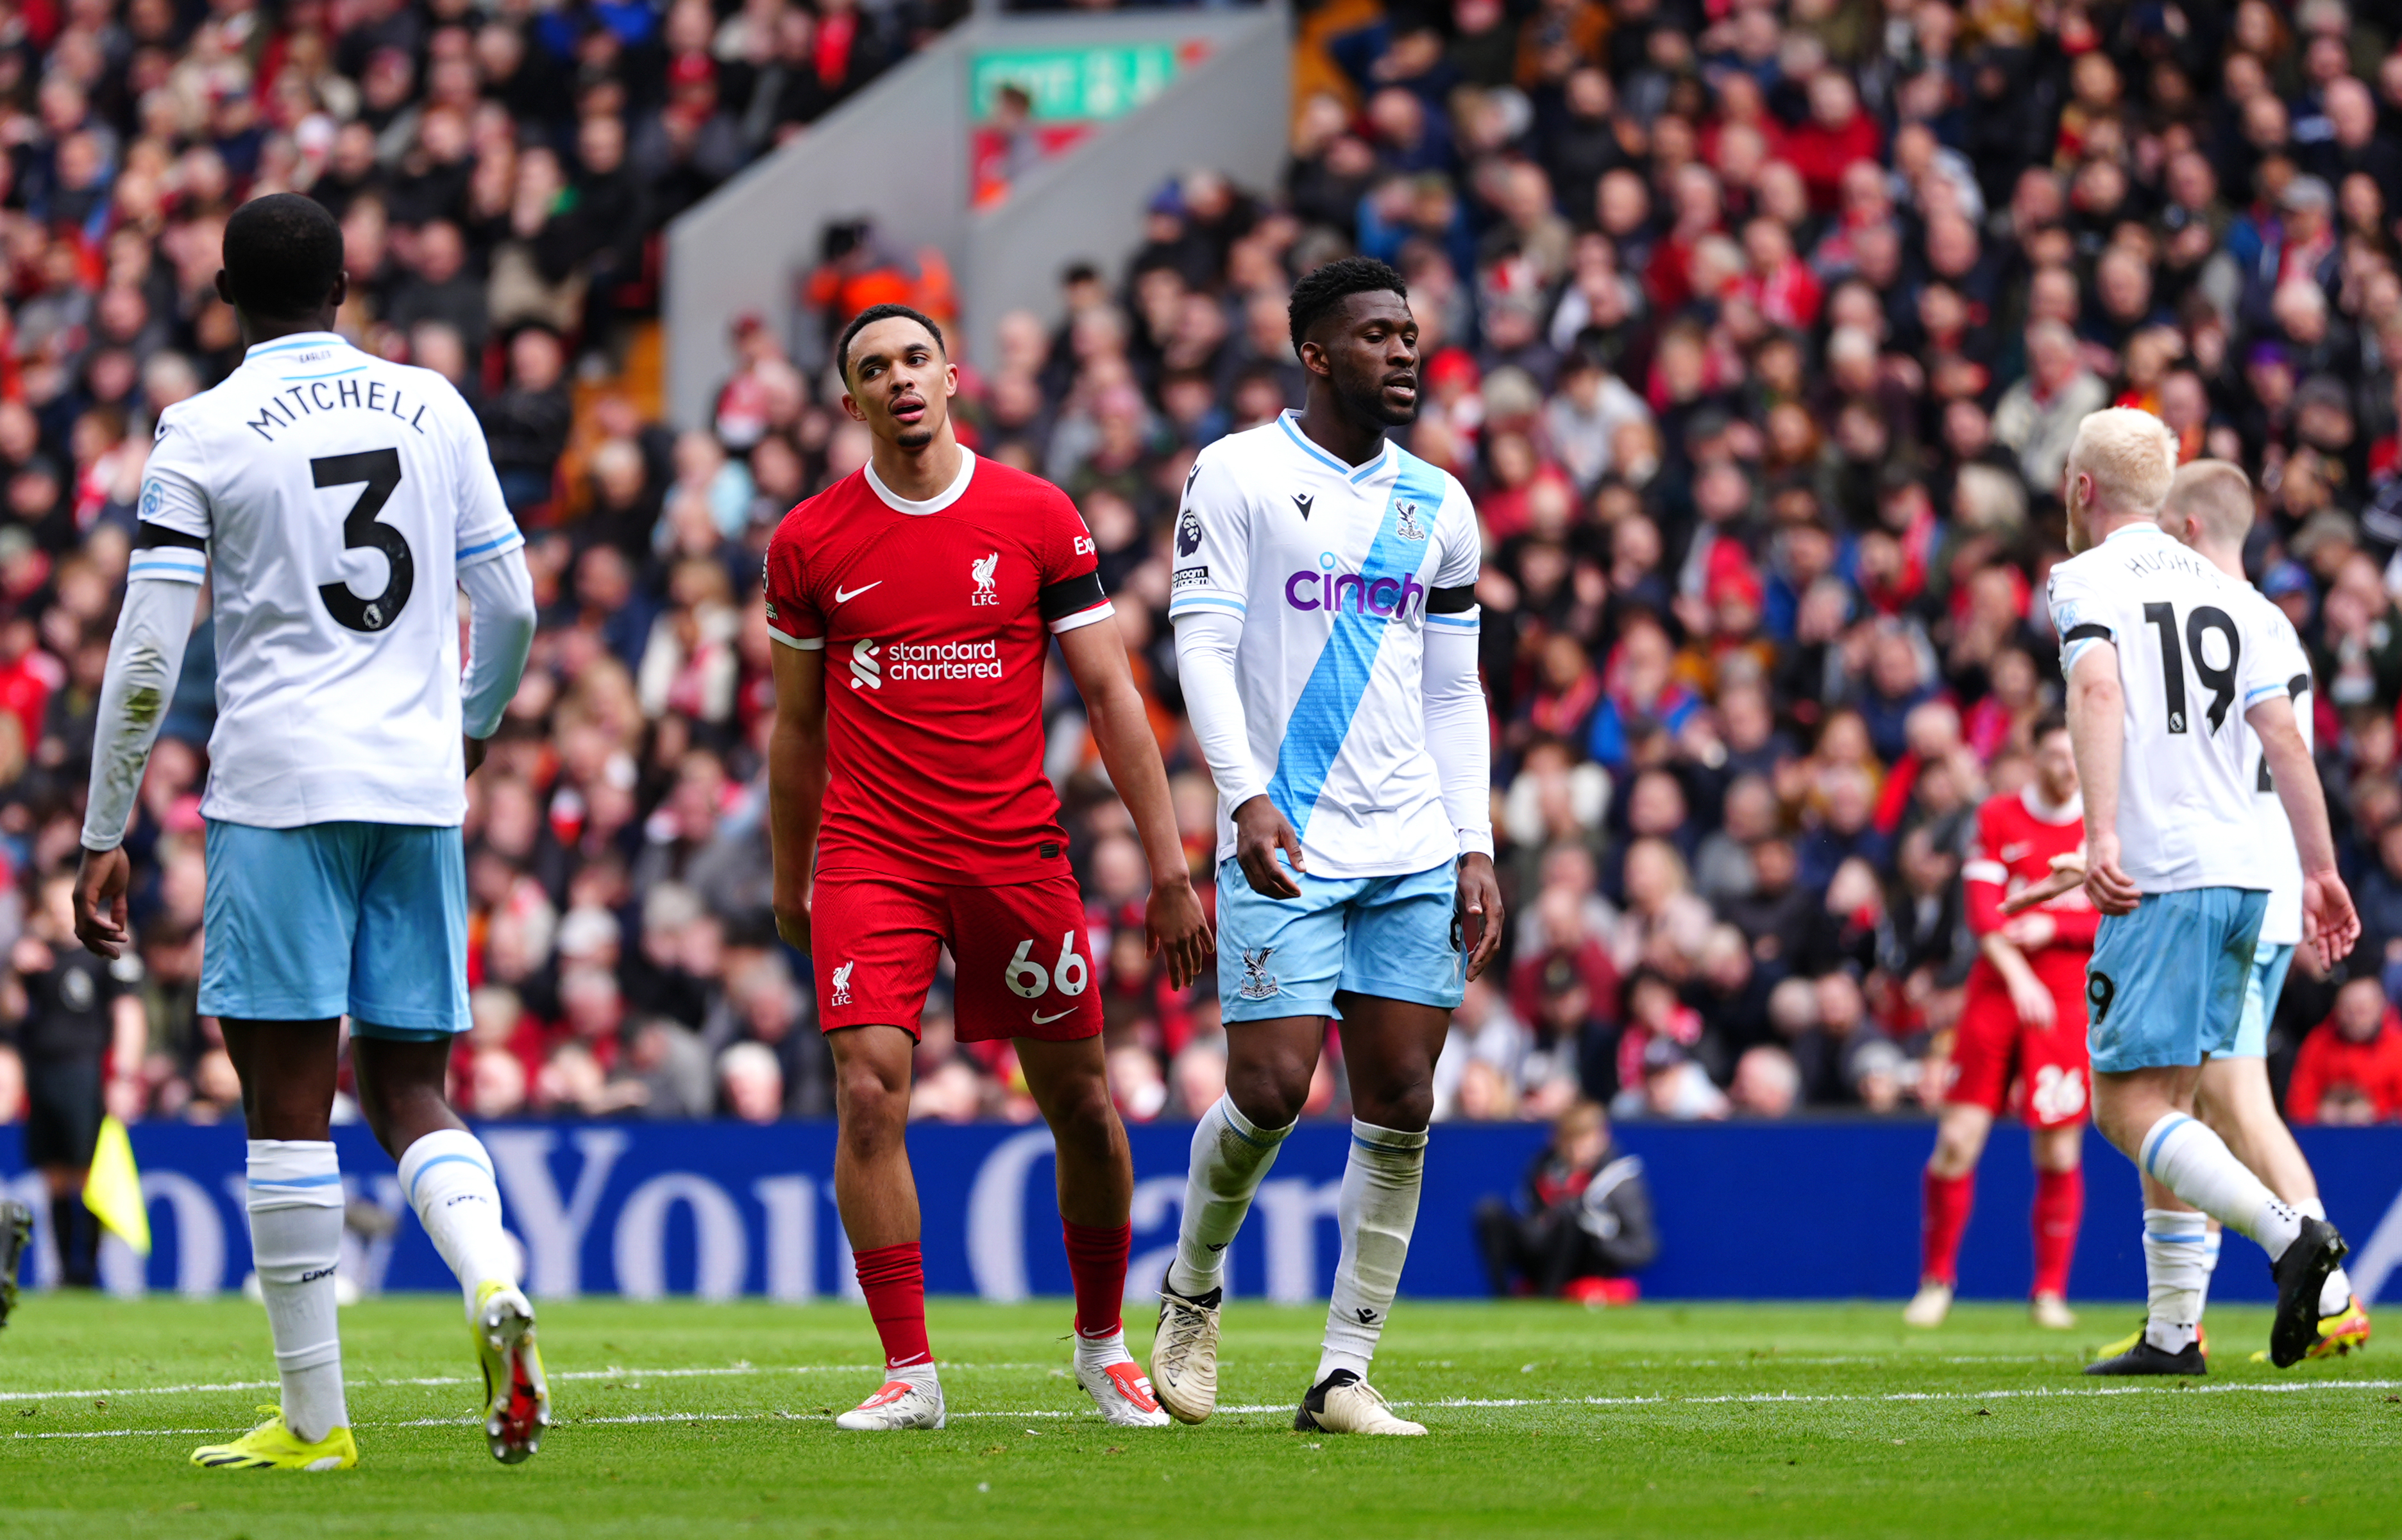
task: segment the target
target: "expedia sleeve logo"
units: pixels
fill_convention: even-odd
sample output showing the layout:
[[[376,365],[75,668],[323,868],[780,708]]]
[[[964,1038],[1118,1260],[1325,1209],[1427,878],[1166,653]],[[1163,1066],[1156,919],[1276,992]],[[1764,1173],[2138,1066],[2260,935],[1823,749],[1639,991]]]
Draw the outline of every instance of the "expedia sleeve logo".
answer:
[[[1188,506],[1182,512],[1179,521],[1176,543],[1178,557],[1189,557],[1195,553],[1203,542],[1203,528],[1197,513]]]

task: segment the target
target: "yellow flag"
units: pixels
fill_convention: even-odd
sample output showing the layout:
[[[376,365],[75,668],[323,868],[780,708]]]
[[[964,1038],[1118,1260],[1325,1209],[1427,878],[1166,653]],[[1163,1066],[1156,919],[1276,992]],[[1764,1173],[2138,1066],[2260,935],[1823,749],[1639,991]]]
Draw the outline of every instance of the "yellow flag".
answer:
[[[106,1116],[101,1127],[83,1195],[85,1205],[104,1226],[129,1243],[136,1253],[146,1258],[151,1250],[151,1235],[137,1169],[125,1125],[114,1116]]]

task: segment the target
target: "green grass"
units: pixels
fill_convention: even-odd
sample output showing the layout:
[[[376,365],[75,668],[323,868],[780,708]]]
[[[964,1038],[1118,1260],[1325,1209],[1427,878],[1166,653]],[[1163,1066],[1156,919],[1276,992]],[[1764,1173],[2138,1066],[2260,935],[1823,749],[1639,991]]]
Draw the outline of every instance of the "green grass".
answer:
[[[530,1465],[497,1467],[470,1421],[477,1392],[455,1299],[384,1299],[344,1313],[352,1409],[365,1459],[353,1474],[311,1477],[198,1471],[184,1464],[190,1446],[247,1426],[271,1376],[263,1314],[252,1304],[32,1297],[0,1338],[0,1534],[34,1536],[574,1535],[579,1540],[745,1535],[1072,1536],[1754,1534],[2367,1535],[2402,1533],[2402,1367],[2385,1368],[2390,1349],[2283,1373],[2242,1361],[2267,1335],[2264,1311],[2213,1310],[2216,1371],[2201,1387],[2083,1380],[2080,1351],[2133,1323],[2127,1307],[2088,1307],[2082,1332],[2043,1334],[2009,1307],[1963,1307],[1940,1333],[1906,1332],[1892,1306],[1657,1305],[1607,1313],[1553,1306],[1402,1303],[1374,1378],[1433,1431],[1426,1440],[1360,1440],[1291,1432],[1289,1411],[1314,1365],[1321,1312],[1235,1301],[1222,1354],[1226,1410],[1202,1429],[1110,1430],[1067,1377],[1066,1306],[937,1302],[932,1324],[954,1421],[935,1435],[841,1436],[827,1418],[876,1386],[869,1323],[858,1307],[587,1303],[545,1306],[543,1332],[560,1424]]]

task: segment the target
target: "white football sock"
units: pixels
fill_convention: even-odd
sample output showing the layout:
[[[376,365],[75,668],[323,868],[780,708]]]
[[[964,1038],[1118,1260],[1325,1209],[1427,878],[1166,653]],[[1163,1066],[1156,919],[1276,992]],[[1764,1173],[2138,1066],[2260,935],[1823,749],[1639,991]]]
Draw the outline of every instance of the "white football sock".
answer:
[[[2143,1247],[2147,1283],[2148,1309],[2145,1338],[2155,1347],[2176,1354],[2195,1340],[2210,1276],[2208,1217],[2193,1211],[2146,1209],[2143,1216]]]
[[[1102,1338],[1088,1338],[1077,1332],[1074,1352],[1076,1368],[1080,1371],[1098,1371],[1113,1364],[1131,1360],[1131,1355],[1126,1347],[1124,1329]]]
[[[341,1371],[336,1290],[336,1270],[343,1236],[345,1197],[332,1142],[253,1140],[248,1143],[246,1203],[256,1273],[260,1283],[282,1382],[282,1410],[286,1424],[300,1441],[312,1444],[349,1422]]]
[[[2328,1276],[2323,1288],[2319,1313],[2323,1317],[2340,1313],[2348,1308],[2353,1297],[2353,1289],[2347,1272],[2339,1265]],[[2298,1214],[2325,1222],[2326,1217],[2323,1199],[2315,1196],[2294,1205]]]
[[[478,1286],[488,1281],[518,1282],[518,1252],[503,1227],[502,1206],[489,1153],[475,1135],[464,1130],[440,1130],[419,1138],[405,1150],[398,1164],[401,1188],[440,1255],[458,1278],[470,1313],[474,1311]]]
[[[1220,1286],[1224,1250],[1236,1234],[1260,1185],[1275,1160],[1278,1148],[1297,1123],[1273,1129],[1261,1128],[1246,1118],[1228,1096],[1222,1096],[1199,1120],[1193,1140],[1177,1255],[1166,1274],[1167,1287],[1187,1298],[1200,1296]]]
[[[1339,1368],[1364,1377],[1397,1290],[1419,1204],[1428,1134],[1383,1128],[1356,1120],[1337,1210],[1343,1246],[1330,1302],[1327,1331],[1313,1385]]]
[[[2220,1258],[2223,1239],[2223,1229],[2215,1221],[2211,1221],[2205,1233],[2202,1254],[2204,1274],[2202,1286],[2203,1296],[2196,1304],[2197,1313],[2206,1313],[2208,1291]]]
[[[2186,1114],[2171,1112],[2155,1123],[2139,1143],[2139,1166],[2186,1203],[2257,1242],[2274,1261],[2298,1235],[2301,1216],[2277,1199],[2206,1125]]]

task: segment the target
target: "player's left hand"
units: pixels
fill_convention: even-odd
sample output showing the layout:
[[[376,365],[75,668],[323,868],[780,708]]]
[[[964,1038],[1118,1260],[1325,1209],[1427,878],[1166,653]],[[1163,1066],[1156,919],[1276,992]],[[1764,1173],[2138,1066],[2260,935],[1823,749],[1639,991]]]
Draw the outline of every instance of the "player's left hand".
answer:
[[[2031,1029],[2050,1030],[2056,1023],[2056,1006],[2050,990],[2029,971],[2007,976],[2006,985],[2015,1011],[2022,1024]]]
[[[2361,923],[2345,884],[2334,870],[2304,876],[2302,892],[2306,936],[2317,956],[2322,969],[2328,969],[2350,954],[2361,935]]]
[[[1180,990],[1196,979],[1214,950],[1214,937],[1199,899],[1189,878],[1173,873],[1165,883],[1155,881],[1146,905],[1146,941],[1151,956],[1165,954],[1172,985]]]
[[[102,852],[84,850],[73,891],[76,936],[90,952],[114,961],[129,942],[127,895],[131,873],[130,860],[121,846]]]
[[[462,736],[464,776],[471,778],[486,759],[488,740]]]
[[[1460,857],[1457,876],[1458,906],[1461,918],[1462,944],[1467,952],[1466,979],[1478,979],[1498,953],[1505,917],[1505,908],[1490,856],[1472,852]]]

